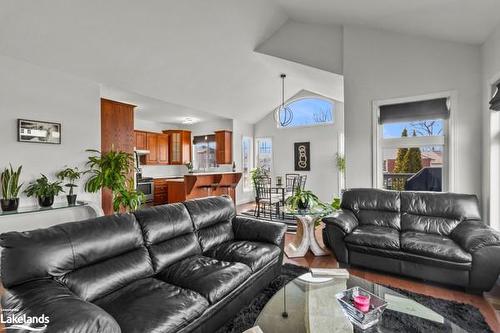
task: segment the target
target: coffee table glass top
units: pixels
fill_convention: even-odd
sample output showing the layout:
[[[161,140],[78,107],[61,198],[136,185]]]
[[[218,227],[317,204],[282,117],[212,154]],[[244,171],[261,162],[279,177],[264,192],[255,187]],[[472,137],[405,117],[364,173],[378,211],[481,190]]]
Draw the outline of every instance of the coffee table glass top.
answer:
[[[365,332],[394,332],[394,328],[386,327],[387,323],[382,319],[373,327],[365,331],[361,331],[353,325],[345,315],[336,299],[336,294],[349,288],[359,286],[373,293],[388,302],[388,306],[382,317],[392,315],[405,318],[405,321],[418,320],[428,321],[431,326],[436,325],[448,332],[456,332],[465,333],[465,331],[434,311],[405,296],[385,287],[351,275],[348,279],[337,277],[313,277],[309,272],[290,282],[273,296],[265,306],[255,322],[255,326],[259,326],[264,333],[342,333]],[[282,316],[285,311],[287,316]]]
[[[333,211],[334,210],[330,207],[326,206],[320,206],[318,205],[304,210],[298,209],[293,209],[289,206],[285,206],[284,211],[287,214],[295,216],[319,216],[317,217],[325,216],[332,213]]]

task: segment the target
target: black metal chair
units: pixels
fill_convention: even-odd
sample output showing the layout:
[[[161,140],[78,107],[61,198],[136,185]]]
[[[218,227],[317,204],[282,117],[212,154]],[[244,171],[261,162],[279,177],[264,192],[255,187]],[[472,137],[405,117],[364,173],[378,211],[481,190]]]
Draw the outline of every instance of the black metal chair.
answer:
[[[285,189],[286,193],[293,193],[295,189],[296,179],[300,177],[300,175],[295,173],[287,173],[289,174],[285,174]]]
[[[256,189],[256,199],[255,197],[256,205],[256,216],[259,217],[262,212],[265,218],[266,212],[266,208],[268,209],[269,217],[272,221],[273,217],[273,209],[277,216],[280,217],[280,206],[282,202],[282,199],[273,195],[273,190],[271,184],[271,178],[264,177],[257,180],[255,185]]]
[[[303,189],[304,191],[306,182],[307,178],[307,175],[300,175],[300,179],[299,184],[300,184],[299,186],[302,191]]]

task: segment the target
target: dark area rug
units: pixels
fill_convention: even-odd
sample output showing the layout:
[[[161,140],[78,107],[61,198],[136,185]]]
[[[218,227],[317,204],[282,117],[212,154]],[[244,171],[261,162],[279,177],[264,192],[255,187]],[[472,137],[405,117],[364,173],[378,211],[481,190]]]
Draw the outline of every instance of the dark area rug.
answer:
[[[395,291],[410,298],[442,315],[466,331],[472,333],[488,333],[492,332],[478,309],[471,305],[431,297],[391,287]],[[229,322],[223,327],[216,332],[219,333],[240,333],[252,327],[262,309],[272,296],[286,284],[297,277],[309,271],[307,268],[289,264],[285,264],[282,268],[281,274],[275,279],[258,295]],[[389,310],[385,310],[383,317],[383,326],[394,332],[419,333],[440,332],[452,332],[450,328],[424,319],[420,319],[407,315]],[[363,331],[354,330],[358,333]],[[276,333],[274,332],[263,332],[266,333]]]
[[[285,214],[284,218],[283,220],[282,216],[277,216],[274,212],[272,215],[272,220],[267,212],[264,217],[264,213],[259,217],[254,216],[256,210],[252,209],[250,210],[239,213],[242,215],[249,216],[260,220],[267,221],[279,222],[283,223],[287,225],[287,232],[296,232],[297,227],[296,226],[296,221],[295,217],[291,215]]]

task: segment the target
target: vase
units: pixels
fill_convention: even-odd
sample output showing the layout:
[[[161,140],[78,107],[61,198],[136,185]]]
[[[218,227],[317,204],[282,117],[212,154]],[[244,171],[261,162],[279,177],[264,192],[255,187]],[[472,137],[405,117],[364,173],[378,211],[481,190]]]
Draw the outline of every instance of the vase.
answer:
[[[68,204],[68,205],[72,206],[76,204],[77,195],[75,194],[71,195],[68,195],[66,196]]]
[[[0,202],[2,211],[13,211],[17,210],[19,203],[19,198],[14,198],[10,199],[0,199]]]
[[[54,201],[54,196],[49,196],[45,197],[38,197],[38,202],[41,207],[50,207],[53,205]]]

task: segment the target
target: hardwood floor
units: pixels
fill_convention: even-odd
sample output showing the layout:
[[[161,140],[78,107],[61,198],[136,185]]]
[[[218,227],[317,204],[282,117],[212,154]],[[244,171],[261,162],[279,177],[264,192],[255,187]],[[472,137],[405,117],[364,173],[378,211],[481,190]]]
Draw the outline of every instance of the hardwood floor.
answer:
[[[500,286],[498,285],[491,291],[482,296],[469,294],[457,289],[453,289],[423,281],[398,276],[390,274],[355,268],[348,268],[349,272],[354,275],[376,283],[391,286],[434,297],[473,305],[479,309],[494,332],[500,332]],[[307,267],[326,268],[338,268],[338,263],[336,259],[333,255],[320,257],[316,257],[309,251],[304,258],[289,258],[285,256],[284,262]],[[253,204],[238,205],[238,213],[253,208]],[[287,232],[285,242],[287,244],[293,241],[295,235]],[[324,246],[320,228],[317,228],[316,234],[320,244]]]

